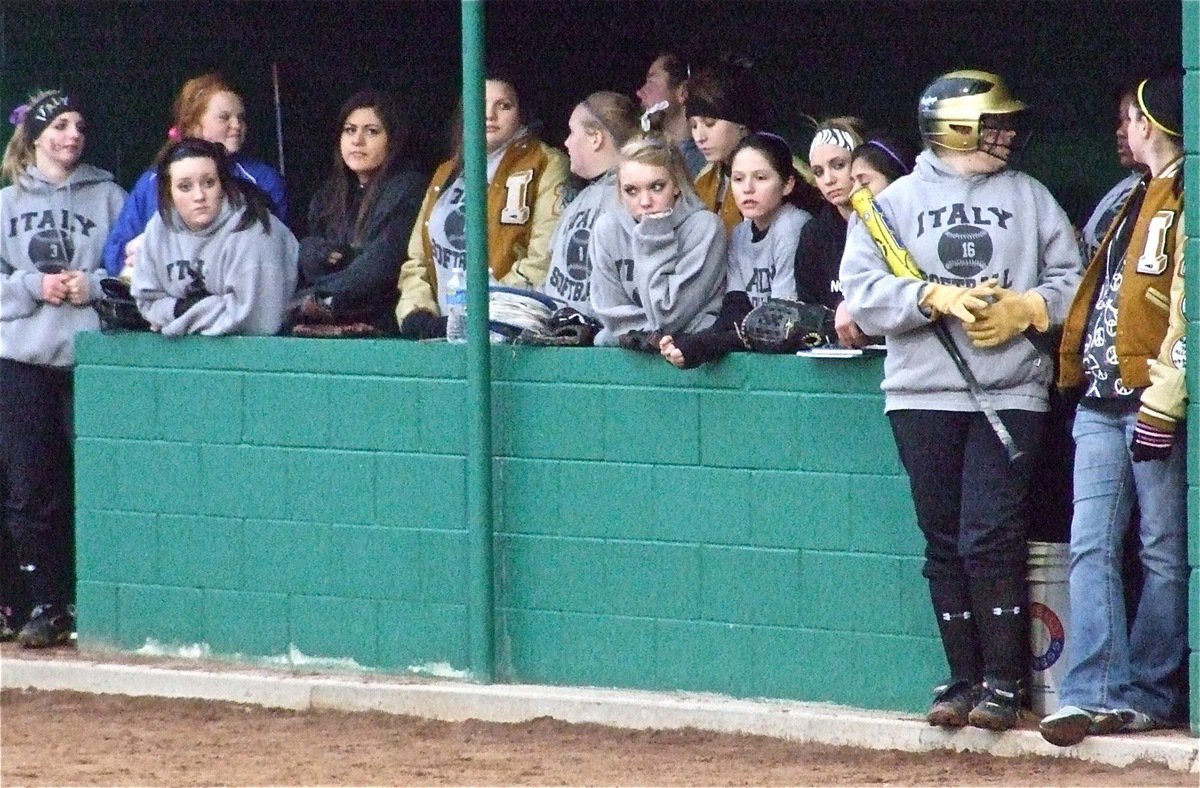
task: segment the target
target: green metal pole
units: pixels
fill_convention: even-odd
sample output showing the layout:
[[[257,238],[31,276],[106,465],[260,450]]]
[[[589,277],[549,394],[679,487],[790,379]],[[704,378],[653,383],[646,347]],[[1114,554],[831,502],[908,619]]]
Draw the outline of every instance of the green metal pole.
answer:
[[[464,159],[468,304],[467,382],[468,440],[466,472],[469,583],[468,608],[471,673],[478,682],[492,683],[494,671],[494,631],[491,434],[490,347],[488,320],[488,284],[486,146],[484,128],[484,55],[485,45],[484,0],[462,0],[462,45],[463,67],[462,92],[464,135],[463,155]]]

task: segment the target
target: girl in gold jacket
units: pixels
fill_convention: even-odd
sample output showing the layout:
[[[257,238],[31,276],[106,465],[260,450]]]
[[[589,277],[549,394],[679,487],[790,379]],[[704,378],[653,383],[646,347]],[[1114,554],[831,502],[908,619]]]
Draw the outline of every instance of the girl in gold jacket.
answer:
[[[505,286],[535,289],[544,281],[549,263],[549,243],[561,211],[568,168],[565,155],[540,141],[527,127],[515,85],[509,79],[489,78],[485,84],[488,193],[487,200],[489,266],[492,279]],[[445,285],[453,269],[465,267],[465,186],[460,153],[437,168],[424,199],[399,278],[400,296],[396,312],[403,336],[420,339],[445,336]]]

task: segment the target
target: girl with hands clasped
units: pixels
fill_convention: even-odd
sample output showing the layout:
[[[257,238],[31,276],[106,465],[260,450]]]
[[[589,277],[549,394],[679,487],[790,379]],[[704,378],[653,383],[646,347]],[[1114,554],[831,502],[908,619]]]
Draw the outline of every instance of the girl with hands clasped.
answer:
[[[908,475],[918,523],[926,542],[924,571],[949,670],[948,681],[937,687],[926,719],[931,725],[1009,730],[1016,722],[1019,708],[1018,683],[1028,668],[1025,506],[1045,420],[1053,372],[1051,355],[1017,334],[1025,327],[1040,333],[1063,321],[1080,276],[1080,255],[1068,217],[1043,184],[1010,166],[1027,138],[1027,107],[1012,97],[1000,76],[980,70],[944,74],[927,86],[919,102],[920,131],[926,146],[912,173],[897,180],[878,197],[878,210],[927,277],[923,279],[894,276],[863,222],[851,221],[840,271],[849,315],[868,334],[886,336],[887,350],[882,389],[900,459]],[[943,321],[1022,454],[1012,458],[990,426],[979,400],[931,328],[934,321]]]
[[[719,358],[731,351],[744,348],[735,328],[750,310],[772,298],[795,299],[794,261],[796,246],[803,228],[812,216],[792,202],[800,177],[794,166],[790,148],[782,138],[765,131],[745,137],[736,147],[731,158],[730,186],[737,205],[744,219],[734,230],[730,241],[727,274],[727,288],[717,322],[707,330],[691,334],[666,335],[661,338],[659,348],[664,358],[679,368],[690,368]]]
[[[622,148],[616,183],[624,209],[605,213],[596,223],[591,237],[593,270],[592,308],[602,327],[595,340],[596,345],[620,345],[658,354],[661,333],[701,330],[715,322],[725,288],[726,246],[724,226],[715,213],[705,210],[693,191],[678,147],[658,136],[637,137]]]
[[[221,144],[188,137],[167,148],[158,165],[159,212],[147,224],[141,260],[134,270],[131,290],[139,310],[153,328],[169,336],[189,334],[222,335],[230,334],[271,335],[280,329],[288,303],[296,288],[298,243],[288,228],[269,212],[265,197],[256,189],[243,189]]]
[[[99,317],[91,305],[101,294],[99,283],[104,274],[100,256],[104,241],[125,197],[110,173],[82,162],[87,126],[76,97],[57,90],[38,93],[9,116],[16,129],[3,155],[3,179],[9,183],[0,193],[0,210],[6,229],[0,242],[0,487],[4,516],[0,520],[0,544],[14,548],[21,570],[18,578],[4,578],[13,598],[1,598],[0,636],[8,640],[15,634],[25,647],[46,647],[66,642],[74,626],[71,557],[73,553],[72,428],[72,374],[75,334],[100,328]],[[32,612],[21,601],[22,596],[33,602]]]

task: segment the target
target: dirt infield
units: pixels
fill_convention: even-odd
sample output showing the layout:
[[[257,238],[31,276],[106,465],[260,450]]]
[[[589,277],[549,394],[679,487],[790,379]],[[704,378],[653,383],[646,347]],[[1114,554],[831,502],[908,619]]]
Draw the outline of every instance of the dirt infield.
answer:
[[[980,754],[910,753],[793,743],[765,737],[730,735],[697,731],[628,731],[592,725],[575,725],[544,718],[514,725],[479,722],[451,723],[373,713],[273,710],[231,703],[59,692],[7,690],[0,693],[0,782],[4,785],[499,785],[892,785],[1195,786],[1197,777],[1142,763],[1121,769],[1071,760],[1035,757],[999,758]]]

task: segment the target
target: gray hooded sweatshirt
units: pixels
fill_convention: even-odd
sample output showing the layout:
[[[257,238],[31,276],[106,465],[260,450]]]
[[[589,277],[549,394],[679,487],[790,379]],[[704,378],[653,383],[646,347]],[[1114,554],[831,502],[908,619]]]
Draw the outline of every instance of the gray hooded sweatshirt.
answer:
[[[298,242],[289,229],[273,215],[269,215],[270,232],[256,222],[244,230],[234,231],[246,208],[235,209],[226,198],[216,219],[201,231],[188,230],[173,207],[167,222],[157,212],[147,225],[144,244],[135,268],[131,291],[143,316],[166,336],[190,334],[217,335],[272,335],[280,330],[288,304],[296,288],[298,272]],[[174,315],[176,301],[187,296],[194,282],[201,282],[209,294],[178,317]]]
[[[90,303],[79,307],[68,302],[55,306],[42,300],[43,270],[57,266],[89,272],[89,297],[92,302],[103,295],[99,283],[105,275],[101,254],[110,228],[125,201],[125,193],[114,181],[111,173],[81,162],[61,185],[50,182],[36,166],[30,164],[17,183],[0,190],[0,223],[4,234],[0,243],[0,356],[25,363],[69,368],[74,362],[74,337],[77,332],[99,329],[99,317]]]
[[[1047,189],[1028,174],[1007,169],[991,174],[961,176],[928,149],[919,156],[913,173],[896,180],[876,200],[901,245],[905,246],[931,281],[970,287],[997,276],[1004,287],[1019,292],[1036,289],[1046,300],[1051,326],[1062,325],[1079,282],[1083,263],[1070,220]],[[925,282],[893,276],[863,224],[854,216],[851,220],[840,270],[842,287],[850,313],[866,334],[887,336],[884,389],[886,411],[905,409],[975,411],[964,380],[929,326],[932,321],[917,307]],[[952,336],[984,389],[991,394],[998,409],[1047,411],[1048,388],[1053,381],[1052,347],[1041,351],[1022,335],[994,348],[975,348],[958,318],[944,317]]]
[[[542,292],[564,305],[591,315],[590,286],[592,266],[589,241],[599,217],[609,212],[625,210],[616,195],[616,169],[600,176],[582,189],[574,199],[564,207],[550,242],[551,255],[550,266],[546,280],[541,288]]]
[[[681,196],[670,215],[636,222],[627,209],[608,211],[597,220],[591,235],[592,282],[591,301],[593,312],[602,325],[594,344],[615,345],[621,335],[633,330],[694,333],[711,325],[719,312],[726,285],[726,232],[720,217],[705,208],[693,194]]]

